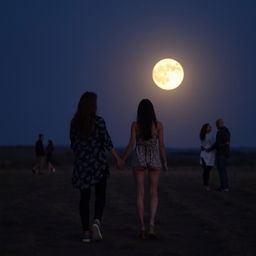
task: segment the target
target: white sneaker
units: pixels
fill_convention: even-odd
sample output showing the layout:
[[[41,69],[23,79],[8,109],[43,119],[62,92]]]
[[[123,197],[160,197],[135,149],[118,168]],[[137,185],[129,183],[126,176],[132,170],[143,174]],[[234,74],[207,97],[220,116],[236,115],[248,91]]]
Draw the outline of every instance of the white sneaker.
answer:
[[[98,220],[95,220],[95,221],[91,228],[92,234],[92,240],[95,241],[99,241],[103,240],[103,239],[100,228],[100,224]]]
[[[87,243],[91,242],[91,236],[90,232],[85,232],[82,236],[82,242]]]

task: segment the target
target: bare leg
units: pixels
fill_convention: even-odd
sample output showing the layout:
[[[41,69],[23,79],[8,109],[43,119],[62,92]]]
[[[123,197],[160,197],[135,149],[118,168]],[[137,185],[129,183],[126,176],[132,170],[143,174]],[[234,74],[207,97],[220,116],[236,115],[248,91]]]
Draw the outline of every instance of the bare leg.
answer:
[[[52,172],[55,172],[55,168],[51,162],[50,165],[51,163]]]
[[[144,185],[145,169],[143,168],[135,168],[133,169],[136,186],[136,199],[137,211],[139,218],[141,228],[141,232],[145,230],[144,217]]]
[[[43,167],[43,157],[39,156],[38,156],[36,160],[36,164],[35,165],[32,169],[33,173],[38,174],[36,173],[41,173],[41,171]]]
[[[48,162],[48,172],[55,172],[55,169],[51,162]]]
[[[160,173],[160,169],[156,168],[149,170],[150,191],[150,226],[154,227],[155,223],[155,219],[158,206],[158,186]]]
[[[32,172],[35,174],[37,174],[38,170],[38,165],[39,167],[38,161],[37,159],[36,163],[32,169]]]

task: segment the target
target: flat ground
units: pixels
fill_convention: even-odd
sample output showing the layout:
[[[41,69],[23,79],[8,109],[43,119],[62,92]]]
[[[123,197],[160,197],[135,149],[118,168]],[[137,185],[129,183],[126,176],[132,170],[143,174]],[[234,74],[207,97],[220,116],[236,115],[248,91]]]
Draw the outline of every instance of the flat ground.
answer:
[[[173,167],[166,173],[162,173],[159,190],[159,208],[157,222],[158,240],[149,240],[141,241],[137,238],[138,230],[135,203],[134,183],[131,169],[117,170],[111,167],[111,176],[109,180],[107,194],[107,204],[104,217],[104,241],[96,243],[84,244],[80,242],[81,227],[78,211],[79,192],[73,189],[70,182],[71,178],[72,167],[67,165],[58,168],[55,174],[33,175],[31,171],[22,167],[0,170],[0,199],[1,203],[0,236],[0,255],[4,256],[21,255],[40,255],[102,255],[143,256],[214,255],[251,256],[256,255],[256,188],[256,170],[251,167],[229,167],[231,190],[228,194],[214,191],[218,184],[218,177],[215,169],[211,172],[212,192],[203,192],[201,184],[201,167]],[[148,208],[145,216],[148,220]]]

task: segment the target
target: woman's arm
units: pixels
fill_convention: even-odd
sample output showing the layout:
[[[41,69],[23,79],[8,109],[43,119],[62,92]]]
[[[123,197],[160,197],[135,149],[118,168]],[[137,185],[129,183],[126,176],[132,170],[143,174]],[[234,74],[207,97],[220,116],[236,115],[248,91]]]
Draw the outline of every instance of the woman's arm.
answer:
[[[100,130],[100,134],[101,142],[104,148],[108,150],[109,152],[114,147],[110,136],[107,129],[105,121],[103,118],[101,118],[99,124]]]
[[[107,129],[106,124],[103,118],[102,117],[100,125],[101,131],[101,135],[104,147],[105,148],[110,151],[116,160],[117,166],[119,168],[123,168],[124,166],[124,162],[120,157],[118,153],[114,147],[110,136]]]
[[[163,166],[165,171],[168,170],[167,160],[166,151],[164,143],[163,132],[163,126],[159,121],[158,124],[158,129],[159,145],[159,149],[161,158],[163,162]]]
[[[206,149],[207,154],[208,153],[215,150],[217,147],[217,142],[215,140],[213,136],[211,138],[211,146],[210,147]]]
[[[111,148],[113,149],[110,149],[110,151],[115,158],[117,163],[117,167],[121,169],[122,168],[124,167],[124,162],[120,157],[115,148]]]
[[[136,122],[133,122],[131,126],[131,130],[130,139],[125,151],[123,158],[124,161],[126,161],[133,148],[133,146],[136,142]]]

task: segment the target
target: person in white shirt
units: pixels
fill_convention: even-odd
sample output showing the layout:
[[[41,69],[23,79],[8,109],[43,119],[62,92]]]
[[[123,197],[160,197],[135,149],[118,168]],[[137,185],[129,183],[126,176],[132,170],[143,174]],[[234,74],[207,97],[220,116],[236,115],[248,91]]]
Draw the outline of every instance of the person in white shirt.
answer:
[[[215,164],[215,150],[213,150],[209,152],[207,150],[211,148],[214,145],[215,141],[214,137],[211,133],[212,129],[209,123],[207,123],[202,126],[199,137],[200,137],[201,144],[200,161],[200,162],[203,167],[203,174],[202,176],[203,180],[203,184],[205,191],[209,191],[210,189],[209,184],[210,172],[212,168]]]

